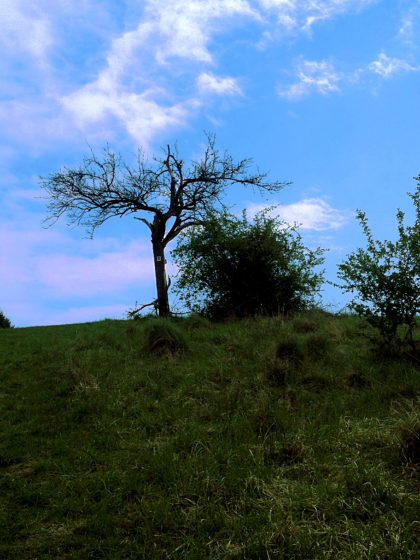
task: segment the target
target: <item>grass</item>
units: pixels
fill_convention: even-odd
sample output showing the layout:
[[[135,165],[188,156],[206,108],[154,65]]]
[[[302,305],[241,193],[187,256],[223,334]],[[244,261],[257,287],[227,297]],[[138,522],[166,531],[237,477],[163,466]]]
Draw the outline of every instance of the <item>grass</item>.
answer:
[[[420,528],[420,475],[419,471],[420,371],[415,362],[382,359],[372,352],[358,318],[309,314],[288,320],[262,318],[213,324],[195,318],[161,323],[160,332],[180,334],[178,350],[154,354],[148,342],[152,321],[103,321],[97,323],[0,331],[0,536],[0,557],[14,559],[267,559],[418,559]]]

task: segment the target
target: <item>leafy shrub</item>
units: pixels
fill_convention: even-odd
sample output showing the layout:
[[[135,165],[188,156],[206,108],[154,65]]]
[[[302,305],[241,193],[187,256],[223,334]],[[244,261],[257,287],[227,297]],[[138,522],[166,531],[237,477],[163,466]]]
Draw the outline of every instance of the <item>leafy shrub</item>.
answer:
[[[147,352],[151,354],[166,354],[164,353],[174,354],[187,348],[187,344],[185,336],[181,329],[170,321],[165,319],[159,319],[155,318],[147,322],[144,328],[144,347]]]
[[[199,226],[190,228],[182,234],[176,249],[171,253],[179,269],[176,291],[188,309],[215,319],[233,316],[242,317],[258,314],[275,315],[302,310],[311,305],[323,281],[323,272],[314,272],[315,267],[323,263],[323,249],[310,250],[304,246],[300,235],[295,227],[288,226],[278,219],[269,217],[267,212],[258,213],[251,224],[244,213],[241,219],[222,211],[219,215],[210,216]]]
[[[396,213],[399,238],[395,242],[374,240],[365,213],[359,210],[357,216],[367,240],[367,248],[358,250],[348,256],[347,260],[338,266],[338,277],[345,283],[339,286],[344,292],[357,294],[348,306],[365,318],[379,332],[382,345],[387,351],[393,353],[401,350],[407,342],[415,353],[415,343],[413,335],[416,324],[416,317],[420,311],[420,182],[415,193],[409,195],[413,201],[416,214],[414,226],[406,226],[404,222],[405,214],[400,210]],[[416,180],[420,181],[420,175]]]
[[[0,309],[0,329],[2,329],[13,328],[13,327],[10,321],[4,314]]]

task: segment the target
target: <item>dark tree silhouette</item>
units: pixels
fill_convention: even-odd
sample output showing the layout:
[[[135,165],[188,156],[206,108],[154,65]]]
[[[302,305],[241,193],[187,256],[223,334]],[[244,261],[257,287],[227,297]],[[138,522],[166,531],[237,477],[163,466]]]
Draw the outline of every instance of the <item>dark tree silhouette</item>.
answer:
[[[149,164],[139,149],[136,166],[130,168],[119,155],[115,155],[107,146],[100,160],[92,151],[89,157],[84,158],[82,165],[75,169],[64,168],[41,179],[41,185],[48,193],[48,215],[44,223],[52,224],[65,214],[69,217],[69,225],[83,225],[92,237],[96,228],[112,217],[132,216],[146,225],[150,230],[153,251],[157,297],[153,303],[161,316],[169,315],[168,283],[166,273],[165,248],[181,231],[193,225],[197,225],[216,207],[224,207],[222,197],[229,185],[249,185],[268,192],[277,192],[288,183],[266,181],[267,173],[248,173],[252,159],[244,159],[236,163],[228,152],[221,153],[215,148],[215,136],[207,134],[207,146],[200,161],[192,161],[188,168],[178,154],[177,147],[172,148],[168,145],[163,157],[155,159]]]

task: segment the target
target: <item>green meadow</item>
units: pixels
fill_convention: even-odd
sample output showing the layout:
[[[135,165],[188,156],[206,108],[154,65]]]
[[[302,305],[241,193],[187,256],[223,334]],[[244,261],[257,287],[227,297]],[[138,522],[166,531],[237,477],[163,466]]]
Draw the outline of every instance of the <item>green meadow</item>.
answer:
[[[0,557],[20,560],[75,559],[285,559],[381,559],[419,559],[420,541],[420,371],[418,357],[407,354],[397,359],[373,350],[368,326],[359,318],[313,311],[290,318],[261,318],[211,323],[197,316],[168,320],[150,318],[128,321],[106,320],[94,323],[0,330]]]

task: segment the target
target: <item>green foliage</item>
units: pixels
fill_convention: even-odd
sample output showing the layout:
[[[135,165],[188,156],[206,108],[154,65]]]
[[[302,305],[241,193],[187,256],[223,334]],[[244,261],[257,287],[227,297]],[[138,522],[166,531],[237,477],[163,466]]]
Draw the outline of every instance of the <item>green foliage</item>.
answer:
[[[13,327],[10,321],[4,314],[0,309],[0,329],[4,329],[13,328]]]
[[[162,319],[154,318],[148,320],[144,328],[144,348],[149,353],[158,355],[167,353],[172,354],[185,350],[187,346],[186,338],[182,330],[176,325],[168,319]]]
[[[416,192],[409,195],[413,201],[416,214],[414,226],[407,226],[404,222],[405,214],[400,210],[396,213],[399,237],[395,242],[374,240],[365,213],[359,210],[357,216],[367,239],[367,249],[360,248],[348,256],[346,261],[338,266],[338,277],[345,283],[339,286],[344,292],[357,293],[349,307],[366,318],[370,324],[379,331],[382,343],[387,350],[392,352],[399,351],[407,341],[415,352],[415,344],[413,335],[416,324],[416,317],[420,311],[420,183],[418,183]]]
[[[323,280],[323,272],[315,272],[314,268],[323,264],[323,249],[311,250],[305,247],[297,229],[269,216],[267,211],[257,214],[253,223],[247,220],[245,211],[240,219],[226,212],[209,216],[203,223],[184,232],[172,255],[179,269],[176,291],[189,309],[215,319],[231,316],[243,317],[256,314],[273,315],[301,310],[312,304]]]

